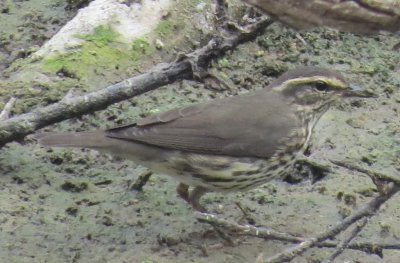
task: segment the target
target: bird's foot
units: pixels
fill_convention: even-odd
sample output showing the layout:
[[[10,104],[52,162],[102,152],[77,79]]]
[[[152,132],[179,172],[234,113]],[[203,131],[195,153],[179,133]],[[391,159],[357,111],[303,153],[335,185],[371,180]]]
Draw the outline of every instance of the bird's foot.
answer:
[[[194,210],[198,211],[202,213],[206,213],[208,211],[199,203],[200,199],[207,191],[205,188],[198,186],[193,189],[193,190],[189,191],[189,186],[185,184],[181,183],[179,183],[176,189],[178,196],[180,197],[192,206]]]
[[[179,183],[176,189],[176,191],[179,197],[183,199],[184,200],[189,203],[189,186],[185,184],[181,183]]]

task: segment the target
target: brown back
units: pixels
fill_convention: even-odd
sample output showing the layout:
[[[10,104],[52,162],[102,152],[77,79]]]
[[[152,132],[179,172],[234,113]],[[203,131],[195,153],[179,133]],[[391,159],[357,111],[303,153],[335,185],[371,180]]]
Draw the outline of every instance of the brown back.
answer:
[[[265,89],[244,95],[221,99],[172,110],[140,120],[135,124],[111,129],[106,132],[107,136],[114,138],[138,142],[170,149],[199,153],[237,156],[246,157],[271,157],[277,149],[280,141],[288,136],[293,129],[299,126],[298,120],[285,102],[282,96],[277,93]]]

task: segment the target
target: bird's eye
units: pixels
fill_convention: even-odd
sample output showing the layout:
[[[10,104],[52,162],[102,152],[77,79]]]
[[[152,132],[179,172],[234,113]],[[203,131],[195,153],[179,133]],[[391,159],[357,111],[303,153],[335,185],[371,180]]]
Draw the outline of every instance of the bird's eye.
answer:
[[[315,84],[315,88],[319,91],[327,91],[329,89],[329,85],[327,83],[323,82],[318,82]]]

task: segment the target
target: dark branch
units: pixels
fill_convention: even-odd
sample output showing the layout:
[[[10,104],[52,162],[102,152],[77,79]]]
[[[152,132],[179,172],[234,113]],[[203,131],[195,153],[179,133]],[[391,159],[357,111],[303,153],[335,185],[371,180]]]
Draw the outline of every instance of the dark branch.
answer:
[[[335,250],[327,259],[322,262],[324,263],[331,263],[348,247],[350,242],[357,236],[366,225],[368,221],[368,219],[367,218],[363,218],[363,220],[358,224],[355,227],[349,236],[338,244]]]
[[[398,176],[392,176],[381,173],[367,169],[351,163],[350,162],[335,160],[331,160],[329,161],[338,166],[343,167],[349,170],[351,170],[368,175],[372,180],[375,184],[378,180],[382,181],[392,182],[398,185],[400,185],[400,175]]]
[[[159,64],[155,66],[146,73],[130,78],[101,90],[89,93],[85,95],[66,100],[41,108],[36,109],[31,112],[0,122],[0,148],[10,141],[21,139],[41,128],[67,119],[80,116],[85,114],[104,109],[110,105],[133,97],[143,93],[174,82],[175,81],[185,79],[191,79],[196,72],[192,70],[196,68],[206,68],[212,58],[222,56],[226,51],[231,50],[240,44],[244,43],[253,39],[265,29],[272,21],[268,19],[261,19],[260,21],[245,27],[246,31],[240,31],[232,32],[230,36],[216,37],[211,39],[207,45],[169,64],[165,63]]]
[[[249,225],[241,225],[218,217],[212,214],[200,213],[196,213],[196,219],[200,222],[209,224],[213,226],[220,227],[224,228],[224,230],[240,235],[244,235],[253,236],[265,239],[271,239],[289,242],[296,243],[304,241],[304,239],[300,237],[296,237],[289,234],[276,231],[275,230],[261,227],[257,227]]]
[[[310,248],[315,246],[319,243],[336,236],[357,221],[365,217],[369,217],[373,215],[379,208],[382,204],[388,200],[400,190],[400,186],[390,183],[390,185],[388,186],[386,194],[381,193],[381,194],[373,199],[362,208],[355,212],[351,215],[343,220],[341,222],[312,238],[310,238],[298,245],[292,248],[277,254],[265,260],[265,262],[274,263],[287,262],[300,255]]]
[[[355,237],[348,238],[348,242],[344,241],[340,243],[332,241],[325,241],[328,239],[333,238],[346,229],[351,225],[361,219],[370,217],[375,214],[381,205],[388,200],[400,190],[400,186],[390,183],[386,193],[382,193],[373,199],[363,207],[331,228],[321,233],[315,237],[307,239],[276,231],[267,228],[248,225],[242,225],[223,219],[211,214],[196,213],[196,217],[199,222],[205,223],[222,228],[226,231],[238,235],[254,236],[260,238],[277,240],[294,243],[301,243],[292,248],[265,260],[265,262],[286,262],[303,253],[311,247],[315,247],[336,248],[341,246],[344,248],[363,251],[369,253],[373,253],[382,256],[382,249],[400,249],[400,244],[387,244],[360,242],[347,244]]]
[[[199,222],[206,223],[216,227],[222,228],[227,231],[236,235],[251,236],[268,240],[277,240],[285,242],[296,243],[300,243],[304,241],[304,238],[294,236],[289,234],[276,231],[268,228],[262,227],[258,227],[246,225],[242,225],[220,218],[219,218],[214,215],[197,213],[196,217]],[[382,250],[400,250],[400,243],[385,243],[355,242],[347,245],[346,248],[347,249],[357,250],[365,252],[369,254],[375,254],[382,257]],[[341,244],[335,241],[322,241],[324,242],[317,243],[314,247],[325,248],[336,248]]]

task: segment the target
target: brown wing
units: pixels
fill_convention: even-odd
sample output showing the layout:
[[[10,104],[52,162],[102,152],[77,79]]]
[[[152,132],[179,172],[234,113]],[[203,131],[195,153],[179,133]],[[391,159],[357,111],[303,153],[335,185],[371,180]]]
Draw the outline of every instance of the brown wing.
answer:
[[[290,112],[288,107],[277,94],[264,91],[258,91],[251,94],[232,97],[172,110],[142,119],[135,124],[116,128],[106,131],[109,137],[139,142],[166,148],[199,153],[240,156],[245,157],[270,157],[276,150],[281,140],[287,137],[294,127],[299,124]]]

